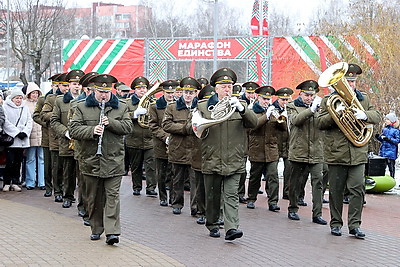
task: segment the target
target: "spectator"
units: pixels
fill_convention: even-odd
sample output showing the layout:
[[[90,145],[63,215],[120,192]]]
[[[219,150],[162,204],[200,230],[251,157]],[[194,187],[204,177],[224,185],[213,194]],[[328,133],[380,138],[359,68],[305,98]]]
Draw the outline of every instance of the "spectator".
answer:
[[[390,113],[385,116],[384,123],[384,127],[381,135],[377,134],[375,135],[377,139],[381,144],[379,152],[379,156],[386,158],[386,165],[388,166],[391,177],[395,178],[395,160],[397,159],[398,151],[398,145],[400,142],[400,130],[397,128],[398,120],[394,113]]]
[[[32,126],[32,131],[29,137],[30,145],[26,152],[26,186],[27,190],[31,190],[35,188],[36,176],[37,178],[37,185],[41,190],[45,190],[44,177],[44,162],[43,149],[41,146],[41,138],[42,134],[41,129],[41,125],[33,121]],[[33,82],[29,82],[27,88],[26,100],[26,104],[28,107],[31,114],[33,114],[39,97],[42,93],[41,89]]]
[[[3,107],[5,116],[4,131],[10,136],[14,137],[14,142],[11,146],[6,148],[6,164],[4,172],[4,182],[3,191],[6,192],[12,190],[19,192],[22,190],[18,185],[20,177],[21,161],[22,163],[24,147],[25,148],[29,147],[29,140],[28,136],[30,135],[32,128],[32,120],[30,112],[23,99],[24,95],[20,89],[14,89],[4,102]]]

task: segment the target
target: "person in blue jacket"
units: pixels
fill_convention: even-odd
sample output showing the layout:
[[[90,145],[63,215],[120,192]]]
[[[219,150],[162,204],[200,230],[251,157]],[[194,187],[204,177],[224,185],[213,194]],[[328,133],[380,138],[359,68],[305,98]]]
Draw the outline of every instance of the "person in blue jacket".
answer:
[[[390,113],[385,116],[384,127],[381,135],[377,134],[375,135],[377,139],[381,144],[379,152],[379,156],[386,158],[386,163],[389,169],[390,175],[391,177],[395,178],[395,161],[398,156],[398,145],[400,142],[400,130],[395,126],[399,124],[397,117],[394,113]]]

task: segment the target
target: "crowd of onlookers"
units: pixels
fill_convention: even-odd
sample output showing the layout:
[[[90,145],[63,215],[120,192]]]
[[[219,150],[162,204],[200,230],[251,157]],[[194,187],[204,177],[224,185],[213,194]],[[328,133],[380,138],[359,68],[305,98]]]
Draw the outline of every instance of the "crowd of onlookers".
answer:
[[[8,135],[14,138],[12,145],[6,147],[0,146],[0,160],[4,168],[1,169],[1,174],[3,181],[3,192],[13,191],[20,192],[22,185],[26,186],[27,190],[31,190],[37,187],[45,191],[44,180],[44,172],[43,151],[40,145],[41,139],[41,127],[32,120],[32,114],[35,108],[38,98],[43,92],[34,82],[30,82],[21,89],[17,88],[8,91],[0,92],[0,132]]]

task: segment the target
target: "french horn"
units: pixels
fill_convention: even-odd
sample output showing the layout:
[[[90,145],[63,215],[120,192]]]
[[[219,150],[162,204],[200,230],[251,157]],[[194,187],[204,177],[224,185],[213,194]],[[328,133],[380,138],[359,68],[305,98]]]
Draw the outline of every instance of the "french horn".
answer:
[[[195,134],[198,138],[206,138],[203,135],[204,131],[211,126],[218,124],[230,118],[235,111],[237,107],[232,106],[230,102],[230,97],[226,97],[221,100],[215,105],[208,108],[211,113],[211,119],[207,119],[202,117],[201,113],[196,107],[192,112],[192,127]]]

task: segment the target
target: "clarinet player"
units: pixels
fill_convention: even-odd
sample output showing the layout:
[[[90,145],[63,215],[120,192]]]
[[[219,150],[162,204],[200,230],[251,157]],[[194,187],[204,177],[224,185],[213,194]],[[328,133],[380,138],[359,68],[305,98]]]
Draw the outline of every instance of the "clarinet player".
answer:
[[[119,242],[119,236],[121,232],[120,219],[120,200],[119,193],[122,176],[125,172],[123,164],[120,163],[124,161],[124,149],[123,136],[131,132],[134,127],[128,113],[127,105],[121,101],[111,92],[112,84],[118,80],[110,75],[102,74],[94,76],[89,79],[95,84],[95,91],[85,99],[78,102],[76,110],[70,123],[70,133],[72,138],[76,140],[80,140],[82,149],[80,152],[81,157],[80,168],[87,183],[88,206],[88,210],[92,233],[90,237],[91,240],[99,240],[103,231],[106,236],[106,244],[111,245]],[[104,106],[101,105],[104,100]]]

